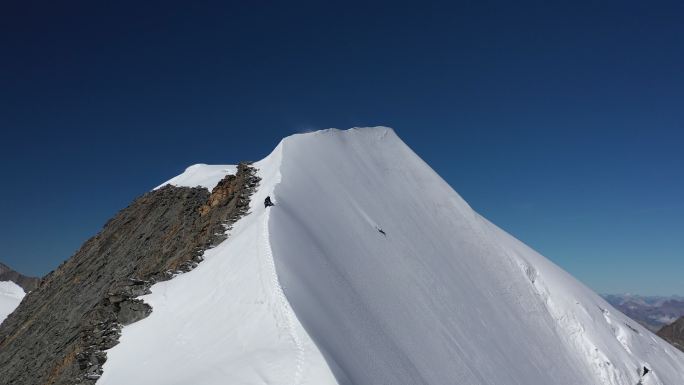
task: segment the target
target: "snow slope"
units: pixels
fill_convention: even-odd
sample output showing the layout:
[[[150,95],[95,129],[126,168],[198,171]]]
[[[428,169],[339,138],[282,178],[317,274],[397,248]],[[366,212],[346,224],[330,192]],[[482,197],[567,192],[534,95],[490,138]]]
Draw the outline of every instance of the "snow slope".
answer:
[[[227,240],[204,253],[205,260],[194,270],[153,286],[152,294],[140,297],[154,308],[149,317],[124,328],[119,344],[109,351],[103,374],[97,385],[144,384],[151,385],[298,384],[322,385],[335,383],[324,359],[298,321],[284,295],[276,274],[271,248],[268,227],[270,211],[264,209],[262,202],[279,180],[280,151],[276,149],[270,156],[255,165],[262,180],[259,191],[254,194],[249,214],[234,225]],[[225,175],[227,166],[216,167],[202,165],[190,167],[184,174],[167,182],[175,185],[193,187],[200,185],[211,188]]]
[[[25,294],[22,288],[13,282],[11,281],[0,281],[0,323],[19,305]]]
[[[124,328],[121,343],[110,351],[100,384],[144,383],[149,384],[333,384],[632,385],[684,385],[684,355],[621,313],[557,266],[474,212],[463,199],[388,128],[379,127],[343,131],[329,130],[291,136],[283,140],[270,156],[256,164],[263,181],[252,203],[252,213],[237,222],[227,241],[205,253],[206,260],[196,270],[152,287],[152,294],[142,298],[154,307],[151,317]],[[277,205],[264,211],[262,201],[269,194]],[[203,178],[200,171],[189,184]],[[642,379],[643,366],[651,370]]]
[[[211,191],[218,183],[222,179],[227,175],[234,175],[237,171],[237,166],[233,165],[218,165],[196,164],[189,167],[181,174],[171,179],[156,187],[155,190],[160,188],[168,184],[176,186],[196,187],[199,186],[204,187]]]

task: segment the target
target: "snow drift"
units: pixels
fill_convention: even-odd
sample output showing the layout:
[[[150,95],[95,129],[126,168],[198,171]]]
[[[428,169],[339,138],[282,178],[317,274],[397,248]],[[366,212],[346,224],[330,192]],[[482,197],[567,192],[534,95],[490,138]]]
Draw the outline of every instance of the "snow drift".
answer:
[[[150,317],[124,328],[120,344],[109,351],[100,384],[144,383],[149,384],[384,384],[591,385],[684,385],[684,355],[621,313],[554,264],[474,212],[464,200],[387,127],[326,131],[289,136],[265,159],[255,164],[263,181],[251,200],[251,213],[236,223],[227,240],[204,254],[206,259],[195,270],[154,286],[150,295],[141,297],[155,309]],[[233,168],[228,166],[195,166],[167,183],[210,187]],[[276,206],[265,210],[262,202],[269,195]]]
[[[25,295],[25,293],[23,289],[15,283],[11,281],[0,281],[0,325],[4,319],[15,310]]]

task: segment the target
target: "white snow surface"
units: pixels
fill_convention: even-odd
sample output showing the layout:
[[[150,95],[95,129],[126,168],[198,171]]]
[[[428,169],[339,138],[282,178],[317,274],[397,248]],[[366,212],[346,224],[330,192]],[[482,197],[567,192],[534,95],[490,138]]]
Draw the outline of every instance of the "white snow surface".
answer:
[[[181,174],[163,183],[155,188],[155,190],[167,185],[171,185],[179,187],[204,187],[211,191],[218,183],[222,179],[227,175],[234,175],[237,171],[237,165],[218,165],[196,164],[191,166],[190,166]]]
[[[100,384],[355,384],[620,385],[684,385],[684,354],[622,314],[560,268],[473,211],[463,199],[387,127],[340,130],[334,129],[292,136],[283,140],[269,157],[255,164],[263,181],[252,200],[251,213],[236,223],[227,240],[205,253],[206,260],[194,270],[153,286],[151,295],[141,297],[155,308],[150,317],[124,328],[121,343],[109,351]],[[277,205],[264,210],[262,202],[268,194]],[[651,371],[642,378],[641,371],[645,365]]]
[[[22,288],[12,281],[0,281],[0,323],[18,307],[25,294]]]
[[[97,384],[198,385],[249,384],[336,384],[324,359],[295,316],[284,294],[277,277],[271,248],[268,224],[271,211],[264,209],[263,201],[280,179],[279,168],[281,153],[278,147],[269,157],[255,164],[262,179],[259,190],[252,196],[250,213],[234,225],[227,240],[204,253],[205,260],[189,273],[178,275],[171,280],[156,284],[151,288],[152,294],[140,297],[154,308],[149,317],[124,328],[119,345],[108,351],[108,359],[104,366],[104,373]],[[197,172],[183,174],[183,178],[174,178],[169,182],[176,185],[194,186],[199,181],[204,181],[204,187],[211,189],[216,183],[217,168],[201,167],[210,174],[206,178]]]

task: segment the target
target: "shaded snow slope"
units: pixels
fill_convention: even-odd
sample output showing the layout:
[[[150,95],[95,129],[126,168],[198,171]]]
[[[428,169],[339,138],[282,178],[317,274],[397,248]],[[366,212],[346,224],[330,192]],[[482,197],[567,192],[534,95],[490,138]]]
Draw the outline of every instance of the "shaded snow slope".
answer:
[[[227,175],[234,175],[237,171],[237,166],[233,165],[218,165],[196,164],[189,167],[181,174],[163,183],[155,188],[156,189],[160,188],[168,184],[180,187],[195,187],[199,186],[204,187],[211,191],[218,183],[222,179]]]
[[[0,323],[18,306],[25,295],[25,293],[23,289],[12,281],[0,281]]]
[[[148,385],[303,384],[317,385],[334,384],[334,380],[322,356],[298,321],[285,297],[278,281],[272,256],[268,230],[269,210],[265,210],[262,203],[279,179],[280,152],[277,148],[269,157],[256,164],[262,181],[259,189],[252,198],[251,212],[236,223],[226,241],[204,253],[205,260],[195,269],[170,280],[153,285],[152,294],[140,297],[153,307],[152,315],[123,329],[119,345],[108,351],[108,358],[98,385],[144,384]],[[171,179],[172,184],[195,185],[199,181],[213,180],[217,168],[203,167],[209,174],[205,177],[199,174]]]
[[[635,385],[644,365],[653,371],[643,378],[643,384],[684,385],[684,355],[620,313],[558,267],[475,213],[461,197],[388,128],[340,130],[328,130],[286,138],[282,145],[281,183],[275,187],[276,206],[271,213],[270,235],[278,273],[294,311],[325,356],[340,384],[500,384]]]
[[[153,286],[152,294],[141,297],[154,307],[150,317],[124,328],[121,343],[109,351],[100,385],[135,383],[156,384],[345,384],[612,385],[684,385],[684,355],[622,314],[567,273],[474,212],[462,198],[389,129],[380,127],[342,131],[330,130],[286,137],[269,157],[255,164],[263,181],[252,200],[251,213],[239,220],[226,241],[205,253],[205,260],[194,270]],[[214,186],[227,166],[204,166],[168,181],[173,184]],[[269,194],[277,205],[265,211],[262,201]],[[643,366],[651,370],[642,379]]]

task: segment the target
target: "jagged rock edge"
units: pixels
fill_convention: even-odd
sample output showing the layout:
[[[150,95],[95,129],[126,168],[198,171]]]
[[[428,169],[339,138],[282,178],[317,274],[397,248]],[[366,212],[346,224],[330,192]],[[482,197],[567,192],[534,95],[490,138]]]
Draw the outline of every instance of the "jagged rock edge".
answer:
[[[80,378],[76,379],[76,383],[80,385],[87,385],[94,384],[101,376],[103,372],[102,366],[107,360],[106,351],[117,345],[121,336],[121,332],[123,327],[144,319],[152,313],[152,307],[136,297],[151,293],[150,289],[154,284],[172,279],[176,276],[191,271],[203,261],[203,255],[205,251],[216,246],[228,238],[229,232],[237,221],[249,213],[249,205],[251,197],[258,187],[260,180],[250,162],[242,162],[238,167],[238,173],[246,172],[247,176],[243,187],[241,198],[246,198],[238,211],[226,219],[222,224],[224,231],[220,233],[214,233],[209,244],[195,250],[195,254],[190,260],[182,262],[176,270],[167,270],[153,274],[143,279],[138,277],[129,277],[127,281],[122,282],[121,288],[108,294],[101,302],[101,306],[107,307],[111,306],[114,310],[107,319],[94,320],[91,327],[83,331],[82,337],[86,349],[75,356],[82,373]],[[234,175],[227,175],[212,190],[206,204],[200,208],[200,215],[207,215],[218,200],[217,195],[224,196],[222,189]],[[102,309],[94,308],[90,314],[95,314]]]

